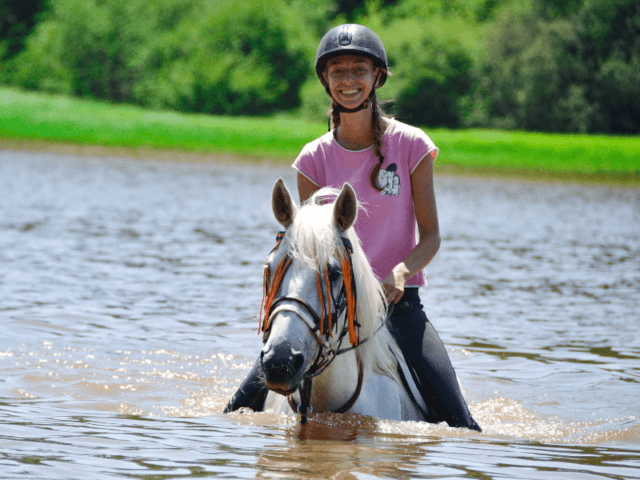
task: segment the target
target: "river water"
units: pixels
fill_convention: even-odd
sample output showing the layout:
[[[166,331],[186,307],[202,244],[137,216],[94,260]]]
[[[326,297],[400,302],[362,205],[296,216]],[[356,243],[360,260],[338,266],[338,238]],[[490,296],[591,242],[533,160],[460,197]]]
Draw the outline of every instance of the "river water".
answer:
[[[422,423],[381,421],[372,418],[333,414],[316,415],[304,428],[293,415],[222,414],[223,406],[245,375],[262,346],[255,317],[261,302],[262,265],[278,230],[269,206],[271,186],[282,175],[295,195],[295,174],[290,168],[84,157],[0,150],[0,478],[180,478],[185,477],[260,478],[619,479],[640,478],[640,189],[447,177],[435,178],[443,244],[427,272],[430,286],[421,290],[426,310],[444,342],[463,385],[472,412],[485,431],[481,433]]]

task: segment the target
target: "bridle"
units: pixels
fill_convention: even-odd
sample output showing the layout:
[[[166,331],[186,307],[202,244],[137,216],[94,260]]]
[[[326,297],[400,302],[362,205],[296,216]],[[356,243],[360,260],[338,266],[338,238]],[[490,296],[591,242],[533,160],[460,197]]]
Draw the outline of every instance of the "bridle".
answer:
[[[351,257],[353,250],[350,240],[342,236],[344,262],[342,262],[344,281],[338,294],[335,296],[331,285],[329,264],[324,270],[325,274],[323,280],[319,270],[317,274],[319,295],[322,301],[322,312],[320,316],[304,299],[294,296],[283,295],[279,297],[275,297],[280,284],[292,262],[291,255],[287,253],[276,270],[272,280],[270,277],[268,268],[265,264],[264,295],[261,311],[260,328],[263,333],[263,342],[266,342],[270,334],[271,322],[276,313],[286,310],[290,310],[284,302],[290,302],[299,305],[308,316],[301,316],[318,341],[320,348],[318,355],[308,373],[310,377],[315,377],[324,371],[337,355],[343,354],[356,348],[359,344],[359,331],[360,325],[357,320],[355,307],[357,300],[357,295],[354,276],[348,272],[352,272],[352,262]],[[337,348],[333,348],[328,340],[334,336],[333,330],[338,328],[340,317],[347,314],[350,307],[352,311],[352,326],[349,321],[343,323],[343,327],[337,337]],[[276,239],[277,243],[272,253],[277,250],[285,233],[280,231]],[[343,340],[349,335],[351,346],[342,348]],[[325,291],[328,299],[325,301]]]
[[[314,335],[320,346],[316,359],[309,370],[305,373],[300,390],[301,403],[297,406],[290,394],[288,399],[292,409],[302,415],[301,424],[306,423],[306,418],[312,411],[309,401],[311,393],[312,379],[323,372],[337,356],[358,348],[378,332],[384,323],[374,332],[372,336],[360,341],[359,336],[360,325],[357,319],[357,294],[352,262],[353,246],[348,238],[341,236],[343,250],[339,256],[344,280],[337,296],[334,295],[330,278],[330,267],[328,262],[324,270],[324,280],[319,269],[317,274],[318,290],[322,303],[322,312],[320,316],[303,298],[285,295],[276,297],[280,284],[292,262],[291,255],[287,252],[271,279],[268,261],[265,265],[264,286],[259,328],[263,333],[263,342],[267,342],[270,332],[272,320],[279,311],[292,310],[291,303],[301,307],[305,315],[297,315],[303,320]],[[360,355],[357,355],[358,365],[358,385],[352,398],[336,412],[343,413],[352,407],[360,394],[363,378],[363,369]],[[333,336],[333,331],[338,329],[339,319],[346,316],[342,329],[337,335],[337,346],[333,348],[329,340]],[[277,250],[286,232],[279,232],[276,241],[276,245],[271,253]],[[348,334],[350,346],[341,347]],[[325,302],[324,290],[326,290],[327,301]],[[311,412],[307,412],[307,408],[311,408]]]

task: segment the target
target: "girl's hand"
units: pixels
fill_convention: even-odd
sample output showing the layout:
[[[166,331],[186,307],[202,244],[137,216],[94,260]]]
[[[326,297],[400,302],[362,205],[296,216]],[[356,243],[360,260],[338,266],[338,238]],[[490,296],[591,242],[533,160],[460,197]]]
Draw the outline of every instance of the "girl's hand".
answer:
[[[392,273],[385,278],[382,283],[386,298],[389,303],[395,304],[401,299],[404,293],[405,285],[410,273],[408,269],[404,263],[399,263],[392,271]]]

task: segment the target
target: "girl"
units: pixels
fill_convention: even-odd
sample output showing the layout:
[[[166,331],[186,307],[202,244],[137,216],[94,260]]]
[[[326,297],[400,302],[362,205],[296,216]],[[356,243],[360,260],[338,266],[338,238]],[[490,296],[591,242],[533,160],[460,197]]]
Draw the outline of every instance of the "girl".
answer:
[[[375,272],[382,280],[387,300],[396,306],[387,321],[390,330],[417,376],[419,387],[426,402],[435,406],[426,419],[433,422],[445,421],[451,426],[482,430],[471,416],[460,390],[455,373],[442,342],[424,313],[418,293],[418,286],[426,284],[423,270],[439,250],[440,239],[433,183],[433,165],[439,150],[427,135],[420,130],[384,116],[377,102],[375,91],[384,85],[388,74],[387,56],[380,38],[370,29],[360,25],[348,24],[333,28],[321,40],[316,57],[316,72],[332,101],[332,129],[326,134],[305,146],[293,164],[298,173],[298,189],[301,203],[305,201],[318,189],[327,186],[339,188],[347,181],[355,190],[359,201],[366,205],[366,213],[358,216],[355,226],[365,252]],[[224,411],[232,411],[245,405],[258,411],[262,409],[264,387],[256,377],[260,367],[259,362]],[[416,227],[420,237],[416,242]]]

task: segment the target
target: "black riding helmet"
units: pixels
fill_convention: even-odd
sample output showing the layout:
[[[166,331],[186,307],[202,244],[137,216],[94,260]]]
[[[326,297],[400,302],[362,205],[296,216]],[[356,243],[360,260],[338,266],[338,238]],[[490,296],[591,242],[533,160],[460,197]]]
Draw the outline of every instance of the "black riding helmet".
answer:
[[[325,34],[320,43],[317,51],[315,64],[318,77],[330,96],[330,92],[322,74],[329,59],[339,55],[352,54],[365,56],[372,59],[375,66],[379,68],[379,87],[383,86],[386,81],[388,66],[387,55],[383,44],[379,37],[369,28],[359,24],[345,24],[333,28]],[[370,96],[375,95],[375,84]],[[366,102],[357,109],[366,107]]]

